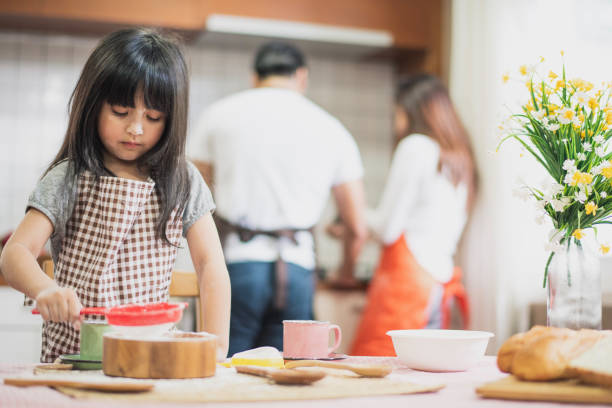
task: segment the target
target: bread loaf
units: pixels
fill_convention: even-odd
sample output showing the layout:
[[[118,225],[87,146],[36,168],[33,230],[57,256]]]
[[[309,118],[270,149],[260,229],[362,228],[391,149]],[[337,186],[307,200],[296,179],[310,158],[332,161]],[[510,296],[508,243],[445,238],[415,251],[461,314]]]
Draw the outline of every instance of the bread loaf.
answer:
[[[579,331],[549,327],[536,326],[526,333],[511,337],[500,349],[498,356],[498,366],[502,371],[511,373],[520,379],[532,381],[545,381],[567,378],[572,375],[567,369],[570,361],[588,350],[604,336],[603,332],[592,330],[583,330]]]
[[[604,333],[604,337],[593,346],[583,353],[569,362],[567,370],[568,374],[581,380],[586,383],[600,385],[608,387],[612,387],[612,336],[608,333]]]
[[[511,373],[512,371],[512,364],[515,353],[523,347],[527,343],[543,333],[549,330],[549,328],[542,326],[535,326],[527,332],[523,333],[519,333],[512,336],[505,342],[503,344],[499,350],[497,356],[497,365],[502,372]]]

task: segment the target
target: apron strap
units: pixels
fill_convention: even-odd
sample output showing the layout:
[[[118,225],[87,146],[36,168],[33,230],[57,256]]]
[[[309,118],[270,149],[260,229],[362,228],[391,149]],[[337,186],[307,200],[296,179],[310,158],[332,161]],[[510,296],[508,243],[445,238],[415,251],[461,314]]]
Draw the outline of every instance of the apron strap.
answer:
[[[306,231],[312,233],[314,227],[308,228],[290,228],[271,230],[251,229],[231,222],[215,213],[213,217],[217,226],[222,245],[225,245],[225,240],[228,234],[234,232],[237,234],[241,242],[248,242],[258,235],[264,235],[279,239],[283,237],[288,239],[296,245],[298,244],[296,237],[297,232]],[[287,276],[287,263],[283,260],[279,250],[279,256],[275,263],[276,290],[274,303],[277,309],[282,309],[286,303],[286,297],[288,277]]]
[[[470,318],[469,299],[465,288],[461,282],[462,271],[460,267],[455,267],[453,271],[453,275],[450,281],[444,284],[444,289],[442,301],[441,318],[442,316],[442,328],[447,330],[450,326],[451,310],[451,299],[456,299],[462,318],[463,328],[468,329],[470,322]]]

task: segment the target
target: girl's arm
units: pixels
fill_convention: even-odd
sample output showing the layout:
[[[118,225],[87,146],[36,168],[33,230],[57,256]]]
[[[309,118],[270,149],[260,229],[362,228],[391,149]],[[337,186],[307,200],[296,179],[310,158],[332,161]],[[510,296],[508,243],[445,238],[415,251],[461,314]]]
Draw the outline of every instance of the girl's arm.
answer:
[[[204,325],[203,330],[218,336],[218,359],[224,359],[227,354],[229,343],[229,330],[231,299],[231,293],[230,282],[218,234],[210,211],[193,224],[189,229],[186,236],[199,284],[201,307],[201,312],[204,317]]]
[[[70,288],[60,288],[55,281],[46,275],[37,263],[36,258],[53,232],[53,226],[49,219],[38,210],[30,209],[26,214],[24,218],[5,246],[0,257],[0,269],[7,282],[14,288],[34,299],[43,319],[57,322],[70,321],[77,327],[81,324],[79,314],[81,305],[75,293]]]

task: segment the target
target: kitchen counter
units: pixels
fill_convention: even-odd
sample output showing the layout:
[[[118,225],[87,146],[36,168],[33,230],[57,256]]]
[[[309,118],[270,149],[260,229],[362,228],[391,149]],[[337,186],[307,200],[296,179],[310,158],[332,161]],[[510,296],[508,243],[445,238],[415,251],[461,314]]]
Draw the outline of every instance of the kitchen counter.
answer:
[[[400,376],[408,381],[423,384],[445,383],[446,387],[436,393],[426,394],[402,395],[316,400],[238,403],[207,403],[206,407],[220,407],[224,408],[241,407],[288,407],[293,408],[320,407],[346,408],[369,407],[384,404],[385,408],[413,406],[418,407],[508,407],[512,406],[539,407],[560,407],[585,406],[574,404],[541,403],[495,400],[479,398],[474,391],[476,387],[488,382],[497,380],[505,376],[496,367],[494,357],[487,356],[479,364],[466,372],[452,373],[427,373],[404,368],[396,357],[351,357],[346,362],[393,365],[394,369],[393,375]],[[47,408],[62,407],[109,407],[108,401],[76,400],[47,387],[37,387],[21,388],[0,384],[0,407],[38,407],[43,406]],[[0,368],[0,378],[18,375],[32,368],[32,364],[13,364],[1,363]],[[154,404],[138,404],[139,407],[151,406],[160,407],[195,407],[194,403],[174,403]],[[117,402],[112,406],[134,406]]]

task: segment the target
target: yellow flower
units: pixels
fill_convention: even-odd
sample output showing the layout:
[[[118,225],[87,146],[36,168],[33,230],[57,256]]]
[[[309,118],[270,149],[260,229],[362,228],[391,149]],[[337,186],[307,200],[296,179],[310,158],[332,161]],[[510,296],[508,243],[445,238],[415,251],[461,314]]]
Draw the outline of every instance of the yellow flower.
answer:
[[[596,98],[590,98],[588,103],[591,110],[594,110],[599,107],[598,102]]]
[[[612,124],[612,111],[610,111],[606,113],[606,123],[608,124]]]
[[[547,106],[548,110],[552,113],[555,113],[560,107],[558,105],[554,104],[548,104]]]
[[[587,215],[590,215],[592,213],[595,217],[598,207],[594,202],[590,201],[585,206],[585,211]]]
[[[609,252],[610,248],[610,246],[603,244],[600,246],[600,250],[602,254],[607,254]]]
[[[566,119],[571,120],[573,119],[574,113],[572,110],[569,109],[565,111],[562,116]]]
[[[505,73],[502,76],[502,81],[503,83],[507,83],[510,77],[509,78],[509,74]]]
[[[576,229],[572,234],[572,236],[579,240],[583,238],[584,236],[583,230],[581,229]]]
[[[539,61],[541,63],[543,63],[545,60],[543,56],[540,56]]]
[[[581,113],[579,113],[578,118],[581,123],[585,122],[584,121],[584,115],[581,111]]]
[[[583,88],[582,90],[586,91],[590,91],[594,86],[594,84],[590,82],[586,81],[583,81]]]
[[[575,186],[578,184],[591,184],[593,180],[593,176],[592,175],[588,173],[584,173],[577,171],[573,174],[572,178],[572,182],[570,184],[571,186]]]
[[[560,52],[561,56],[564,56],[564,52],[562,49]]]
[[[531,112],[532,110],[533,112],[534,108],[531,101],[529,101],[525,106],[526,109]]]
[[[593,175],[592,175],[589,173],[582,173],[582,179],[581,177],[582,184],[591,184],[593,180]]]
[[[555,91],[556,91],[562,88],[566,87],[566,82],[562,80],[558,80],[556,83],[555,87]]]
[[[548,76],[551,80],[553,80],[559,76],[556,74],[551,70],[550,70]]]
[[[524,76],[527,75],[527,66],[525,65],[521,65],[519,68],[519,70],[520,74]]]
[[[612,162],[611,165],[608,167],[606,167],[601,170],[601,174],[605,177],[609,179],[610,178],[612,178]]]
[[[580,134],[582,140],[583,139],[586,137],[585,131],[583,129]]]

